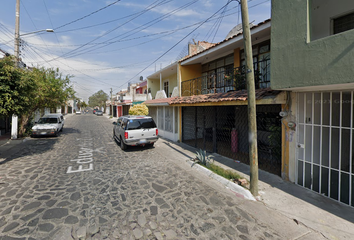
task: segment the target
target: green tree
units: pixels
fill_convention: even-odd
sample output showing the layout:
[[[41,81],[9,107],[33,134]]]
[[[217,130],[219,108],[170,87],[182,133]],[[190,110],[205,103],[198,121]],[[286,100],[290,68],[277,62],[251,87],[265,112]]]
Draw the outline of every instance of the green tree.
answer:
[[[27,124],[34,114],[36,110],[44,108],[56,108],[56,107],[64,104],[69,99],[74,97],[74,91],[70,85],[70,77],[68,76],[63,77],[59,70],[60,69],[49,69],[41,68],[23,69],[16,67],[15,62],[13,57],[6,57],[0,60],[0,115],[7,116],[14,114],[19,116],[19,136],[23,136],[25,133]]]
[[[14,114],[19,116],[27,109],[30,107],[30,98],[27,94],[35,90],[36,86],[36,82],[33,78],[29,77],[28,73],[24,70],[16,67],[15,62],[13,57],[6,57],[0,60],[0,115],[7,117]]]
[[[106,102],[108,99],[108,95],[102,90],[101,90],[97,92],[96,93],[89,97],[88,104],[90,107],[94,107],[98,106],[100,107],[104,107]]]

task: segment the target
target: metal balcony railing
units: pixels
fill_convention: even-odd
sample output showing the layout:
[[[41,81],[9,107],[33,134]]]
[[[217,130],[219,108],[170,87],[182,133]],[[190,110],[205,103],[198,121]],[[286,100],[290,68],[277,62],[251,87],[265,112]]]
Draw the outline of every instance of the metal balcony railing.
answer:
[[[185,81],[182,82],[182,96],[188,96],[204,94],[226,92],[246,89],[246,84],[245,65],[240,67],[227,69],[228,68],[221,68],[211,72],[206,73],[201,77]],[[266,60],[262,61],[256,62],[254,64],[255,80],[255,88],[257,89],[270,87],[270,60]]]

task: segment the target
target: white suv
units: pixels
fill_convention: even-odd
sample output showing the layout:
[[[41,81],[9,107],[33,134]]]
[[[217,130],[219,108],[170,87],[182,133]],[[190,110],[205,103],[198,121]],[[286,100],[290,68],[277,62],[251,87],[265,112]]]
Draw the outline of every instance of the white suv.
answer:
[[[122,150],[124,150],[129,146],[144,146],[146,145],[153,146],[158,139],[158,130],[154,121],[151,116],[132,116],[128,115],[119,117],[118,121],[113,123],[115,125],[113,129],[113,138],[119,142]]]
[[[33,137],[40,136],[49,135],[58,136],[59,132],[63,130],[63,122],[61,119],[61,117],[55,114],[48,114],[50,115],[45,115],[38,120],[32,128],[32,132],[31,136]]]

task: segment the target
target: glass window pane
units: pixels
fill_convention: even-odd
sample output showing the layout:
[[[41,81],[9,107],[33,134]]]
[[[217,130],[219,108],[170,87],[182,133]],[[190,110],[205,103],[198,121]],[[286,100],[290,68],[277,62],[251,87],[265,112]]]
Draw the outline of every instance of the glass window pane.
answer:
[[[329,167],[329,146],[330,140],[329,136],[330,132],[330,128],[326,127],[323,127],[322,130],[322,142],[321,140],[322,148],[322,165],[325,166]]]
[[[298,94],[299,104],[298,108],[299,110],[299,120],[298,118],[299,123],[304,123],[304,93],[300,93]]]
[[[321,125],[321,104],[322,106],[321,101],[321,93],[315,93],[314,96],[314,123],[319,125],[320,123]]]
[[[312,161],[312,126],[305,126],[305,157],[305,161],[310,162]]]
[[[331,167],[337,169],[339,169],[339,140],[340,142],[339,135],[339,129],[335,128],[332,128],[331,143]]]
[[[305,163],[305,187],[311,189],[311,186],[312,182],[311,181],[312,179],[311,174],[312,176],[311,171],[311,164],[307,163]]]
[[[341,150],[341,170],[344,171],[349,172],[350,160],[350,130],[348,129],[342,129],[342,133]]]
[[[345,127],[350,127],[350,125],[351,117],[350,119],[351,113],[351,93],[349,92],[345,92],[343,93],[342,94],[342,126]]]
[[[298,127],[299,131],[298,146],[298,158],[302,160],[304,160],[304,125],[299,125]]]
[[[322,94],[323,116],[323,120],[322,124],[325,125],[329,126],[330,122],[330,93],[324,93]]]
[[[158,129],[163,130],[164,130],[164,125],[163,118],[164,120],[163,111],[163,107],[158,107]]]
[[[171,132],[173,131],[172,126],[173,128],[172,121],[172,107],[165,107],[165,131]]]
[[[304,186],[303,185],[303,170],[304,172],[303,167],[303,163],[302,161],[298,161],[298,185]]]
[[[320,151],[321,141],[320,137],[321,129],[319,126],[314,126],[313,146],[313,163],[320,164]]]
[[[349,204],[349,174],[343,173],[341,173],[341,184],[340,201],[346,204]]]
[[[329,175],[329,169],[327,168],[322,167],[321,170],[322,171],[321,174],[321,194],[324,194],[325,196],[329,196],[328,191]]]
[[[315,165],[313,167],[313,186],[312,190],[318,192],[319,192],[319,188],[320,176],[319,177],[320,167]]]
[[[340,93],[332,93],[332,126],[339,126],[340,124]]]
[[[331,170],[331,174],[330,179],[331,177],[330,192],[330,197],[336,200],[338,200],[338,196],[339,182],[339,175],[338,171],[334,170]]]
[[[306,93],[306,110],[305,121],[306,119],[305,123],[310,124],[313,122],[312,115],[312,101],[313,103],[312,97],[312,93]]]

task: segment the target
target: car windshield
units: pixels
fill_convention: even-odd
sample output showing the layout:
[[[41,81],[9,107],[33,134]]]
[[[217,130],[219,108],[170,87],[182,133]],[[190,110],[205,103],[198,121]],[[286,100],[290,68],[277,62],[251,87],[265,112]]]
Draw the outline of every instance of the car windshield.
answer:
[[[140,129],[151,128],[156,128],[156,125],[152,118],[143,118],[139,119],[134,119],[128,120],[127,129],[128,130]]]
[[[99,110],[95,111],[98,113],[102,113],[103,112]]]
[[[58,122],[57,118],[40,118],[38,122],[38,124],[47,124],[58,123]]]

